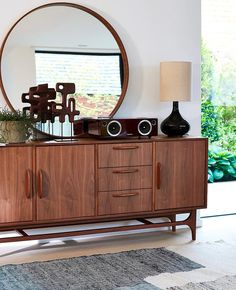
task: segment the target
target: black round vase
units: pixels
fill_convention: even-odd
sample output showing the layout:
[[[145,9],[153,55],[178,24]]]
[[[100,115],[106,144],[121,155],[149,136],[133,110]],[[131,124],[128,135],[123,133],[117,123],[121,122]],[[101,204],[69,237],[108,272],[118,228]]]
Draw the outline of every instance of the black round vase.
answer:
[[[178,103],[179,102],[175,101],[173,103],[173,109],[171,113],[161,124],[161,130],[162,132],[170,137],[184,136],[182,135],[184,135],[189,131],[190,127],[189,123],[184,119],[183,118],[180,113],[178,107]]]

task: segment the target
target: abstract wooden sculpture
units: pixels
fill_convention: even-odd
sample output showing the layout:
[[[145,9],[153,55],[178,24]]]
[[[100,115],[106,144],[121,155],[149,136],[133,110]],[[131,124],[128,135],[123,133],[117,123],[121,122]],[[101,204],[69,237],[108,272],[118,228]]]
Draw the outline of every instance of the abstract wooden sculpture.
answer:
[[[23,108],[23,111],[27,113],[28,112],[30,116],[34,118],[37,122],[44,123],[48,121],[53,124],[55,121],[56,116],[62,125],[66,120],[65,119],[68,115],[68,119],[71,124],[75,122],[75,116],[79,116],[80,111],[76,109],[76,102],[74,97],[69,95],[75,93],[75,83],[56,83],[56,90],[53,88],[48,88],[48,84],[41,84],[35,87],[31,87],[28,93],[22,93],[22,102],[31,104],[29,106]],[[61,93],[61,102],[56,102],[57,93]]]

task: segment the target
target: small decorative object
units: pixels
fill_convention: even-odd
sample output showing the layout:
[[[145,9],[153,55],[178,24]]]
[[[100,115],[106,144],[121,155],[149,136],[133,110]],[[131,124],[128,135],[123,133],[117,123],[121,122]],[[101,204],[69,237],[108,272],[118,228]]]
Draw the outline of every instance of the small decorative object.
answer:
[[[173,61],[169,62],[162,62],[160,65],[160,101],[173,101],[173,108],[171,113],[161,124],[161,131],[170,137],[179,136],[183,136],[189,131],[190,127],[189,123],[182,117],[179,111],[179,101],[190,101],[191,95],[191,62],[184,62]]]
[[[28,93],[23,93],[22,96],[22,102],[24,103],[28,103],[31,105],[28,107],[24,107],[23,110],[24,112],[29,114],[30,116],[43,123],[44,123],[48,120],[52,120],[52,105],[56,102],[51,101],[56,99],[56,93],[55,89],[51,88],[48,88],[48,84],[41,84],[43,85],[39,85],[36,87],[30,87]]]
[[[63,124],[65,121],[65,117],[68,116],[69,122],[74,124],[75,116],[79,116],[80,112],[79,110],[76,110],[76,103],[75,98],[69,95],[75,93],[75,83],[56,83],[56,90],[53,88],[48,88],[48,84],[42,84],[35,87],[31,87],[28,93],[22,93],[22,102],[31,104],[29,107],[23,107],[24,112],[28,112],[31,117],[35,118],[38,122],[45,123],[48,121],[53,124],[55,122],[55,118],[58,117],[60,123]],[[56,96],[56,92],[60,92],[62,101],[59,103],[55,102]]]
[[[15,111],[10,111],[7,109],[2,109],[4,110],[0,110],[0,142],[5,143],[19,143],[24,142],[28,140],[30,136],[30,131],[33,131],[34,120],[28,115],[27,115],[23,112],[19,110]]]

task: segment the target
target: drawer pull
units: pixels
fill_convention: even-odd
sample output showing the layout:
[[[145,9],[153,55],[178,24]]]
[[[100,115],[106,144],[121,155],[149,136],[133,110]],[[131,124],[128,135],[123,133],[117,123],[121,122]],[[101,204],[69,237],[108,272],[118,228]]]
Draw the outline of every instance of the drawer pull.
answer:
[[[32,195],[32,175],[31,170],[27,169],[29,170],[26,170],[25,189],[26,198],[28,198],[29,199]]]
[[[125,170],[113,170],[112,173],[117,174],[122,174],[131,173],[135,173],[139,171],[138,169],[125,169],[127,170],[123,169]]]
[[[157,176],[156,174],[157,180],[156,181],[157,189],[160,189],[161,183],[161,175],[160,177],[161,173],[161,165],[158,161],[157,166]]]
[[[39,170],[38,175],[38,186],[37,190],[38,192],[38,196],[41,200],[43,197],[43,174],[42,170]]]
[[[138,146],[113,146],[113,150],[130,150],[137,149],[140,147]]]
[[[112,197],[128,197],[135,196],[139,194],[139,192],[135,192],[133,193],[124,193],[116,194],[112,194]]]

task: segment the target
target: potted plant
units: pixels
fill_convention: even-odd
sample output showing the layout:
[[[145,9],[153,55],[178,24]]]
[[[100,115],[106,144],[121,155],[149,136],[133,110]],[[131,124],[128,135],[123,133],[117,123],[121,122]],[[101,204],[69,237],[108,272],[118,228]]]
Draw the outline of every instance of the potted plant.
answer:
[[[35,121],[34,119],[24,112],[20,110],[11,111],[7,109],[4,109],[0,110],[0,142],[5,143],[19,143],[24,142],[28,140],[30,135],[30,131],[32,132]]]

